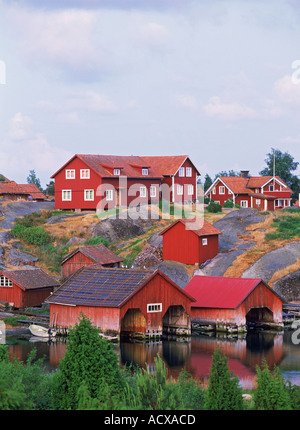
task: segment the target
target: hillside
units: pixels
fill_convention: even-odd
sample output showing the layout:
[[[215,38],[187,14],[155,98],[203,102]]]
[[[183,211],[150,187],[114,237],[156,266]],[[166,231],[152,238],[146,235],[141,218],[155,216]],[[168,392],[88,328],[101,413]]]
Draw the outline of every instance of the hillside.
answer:
[[[289,275],[295,276],[300,270],[300,247],[298,226],[300,225],[300,217],[299,210],[283,211],[272,213],[263,213],[252,209],[226,210],[218,214],[211,214],[205,211],[205,219],[216,226],[223,233],[220,237],[220,252],[215,258],[200,267],[171,262],[163,262],[161,258],[161,237],[157,234],[175,218],[167,219],[136,219],[115,219],[108,217],[101,219],[93,212],[75,214],[71,213],[55,212],[50,206],[49,209],[40,208],[37,212],[25,215],[24,219],[28,225],[42,228],[52,239],[44,245],[29,244],[12,236],[5,217],[5,207],[3,211],[4,216],[0,221],[0,265],[10,268],[15,268],[21,265],[35,265],[41,267],[53,276],[59,277],[60,273],[59,263],[62,257],[79,246],[88,244],[105,243],[114,252],[124,259],[124,267],[158,267],[183,287],[194,274],[233,277],[261,277],[271,286],[275,288],[282,279],[286,279],[290,283]],[[287,300],[300,301],[300,295],[294,286]],[[16,208],[17,204],[12,203],[8,206]],[[284,283],[279,286],[284,290]],[[298,282],[298,276],[294,283]]]

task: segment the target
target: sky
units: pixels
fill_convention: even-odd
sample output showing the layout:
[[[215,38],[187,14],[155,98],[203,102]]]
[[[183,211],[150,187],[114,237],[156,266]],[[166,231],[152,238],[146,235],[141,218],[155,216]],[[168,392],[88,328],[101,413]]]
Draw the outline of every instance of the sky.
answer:
[[[265,166],[266,155],[274,148],[291,154],[300,163],[300,5],[298,0],[96,0],[0,0],[0,173],[19,183],[25,183],[30,170],[34,170],[43,187],[50,181],[50,177],[75,154],[150,155],[188,155],[199,170],[203,181],[206,173],[213,177],[222,170],[249,170],[251,175],[257,175]],[[294,173],[300,175],[300,168]]]

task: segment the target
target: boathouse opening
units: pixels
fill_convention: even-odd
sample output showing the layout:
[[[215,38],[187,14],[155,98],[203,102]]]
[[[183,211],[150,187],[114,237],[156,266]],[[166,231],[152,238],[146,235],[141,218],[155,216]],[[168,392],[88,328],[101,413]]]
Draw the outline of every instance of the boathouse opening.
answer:
[[[163,333],[167,335],[175,334],[178,335],[190,334],[190,318],[185,310],[182,305],[176,305],[174,306],[170,306],[167,310],[162,319],[163,327]]]
[[[145,333],[146,331],[146,319],[140,309],[136,308],[131,308],[126,311],[126,312],[124,316],[121,321],[121,335],[127,335],[141,333]]]
[[[266,324],[274,322],[273,315],[273,313],[269,308],[265,307],[255,307],[250,309],[248,313],[246,315],[246,322],[248,326],[254,325],[260,325],[265,323]]]

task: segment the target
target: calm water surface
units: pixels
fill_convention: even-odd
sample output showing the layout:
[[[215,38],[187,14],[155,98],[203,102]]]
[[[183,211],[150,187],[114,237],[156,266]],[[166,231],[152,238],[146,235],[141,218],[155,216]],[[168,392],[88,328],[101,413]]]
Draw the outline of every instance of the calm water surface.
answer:
[[[154,358],[159,353],[168,367],[169,375],[175,377],[185,368],[194,378],[207,384],[214,348],[222,348],[227,357],[230,370],[239,377],[242,387],[251,388],[255,387],[256,365],[260,365],[263,358],[267,360],[268,365],[272,368],[275,363],[286,379],[300,386],[300,345],[294,345],[291,340],[292,331],[287,331],[280,333],[265,331],[253,331],[242,337],[227,337],[200,335],[196,335],[186,340],[167,340],[156,342],[142,343],[122,342],[114,345],[115,351],[119,357],[120,365],[130,364],[130,363],[144,367],[146,362],[150,367],[155,368]],[[44,357],[47,370],[52,370],[56,369],[60,361],[64,356],[66,348],[66,342],[58,339],[50,342],[26,335],[20,336],[7,336],[5,341],[9,348],[9,353],[24,361],[32,349],[36,348],[38,358]]]

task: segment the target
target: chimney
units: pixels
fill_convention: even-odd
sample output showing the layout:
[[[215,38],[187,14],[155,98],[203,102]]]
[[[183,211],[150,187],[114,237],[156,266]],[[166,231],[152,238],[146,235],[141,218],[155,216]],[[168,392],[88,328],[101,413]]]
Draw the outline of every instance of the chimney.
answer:
[[[249,178],[249,171],[247,170],[241,170],[241,177],[245,178]]]

